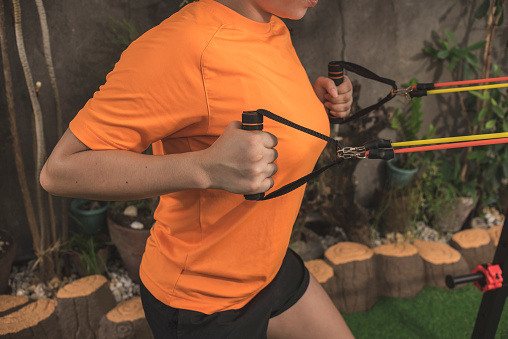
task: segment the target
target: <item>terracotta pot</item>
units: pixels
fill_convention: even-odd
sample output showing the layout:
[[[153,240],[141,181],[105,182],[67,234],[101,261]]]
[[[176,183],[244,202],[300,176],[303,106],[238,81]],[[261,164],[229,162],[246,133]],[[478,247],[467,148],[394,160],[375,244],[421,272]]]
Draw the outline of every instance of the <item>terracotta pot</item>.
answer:
[[[445,213],[437,218],[435,222],[435,228],[442,231],[455,233],[461,230],[467,218],[472,211],[474,209],[475,205],[471,197],[459,197],[452,202],[449,207],[443,205],[443,210]]]
[[[8,241],[10,244],[6,251],[0,254],[0,295],[6,292],[8,286],[8,282],[11,270],[12,265],[15,258],[16,250],[16,244],[14,241],[14,239],[7,231],[0,229],[0,239],[3,241]]]
[[[129,275],[132,280],[139,283],[140,282],[139,273],[139,269],[143,253],[144,253],[146,242],[150,234],[150,230],[145,229],[137,230],[122,226],[117,224],[109,218],[107,220],[110,237],[113,243],[118,249],[124,265],[127,270]]]

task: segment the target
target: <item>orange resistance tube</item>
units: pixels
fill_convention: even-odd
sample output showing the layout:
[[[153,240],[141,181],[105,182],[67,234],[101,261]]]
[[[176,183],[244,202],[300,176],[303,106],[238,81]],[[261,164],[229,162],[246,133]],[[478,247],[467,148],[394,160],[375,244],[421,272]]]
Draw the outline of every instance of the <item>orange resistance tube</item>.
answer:
[[[427,151],[448,149],[468,147],[477,146],[490,145],[497,144],[508,143],[508,138],[500,138],[496,139],[492,139],[475,141],[461,142],[456,143],[444,144],[425,146],[413,147],[398,149],[394,150],[394,153],[398,154],[399,153],[407,153]]]

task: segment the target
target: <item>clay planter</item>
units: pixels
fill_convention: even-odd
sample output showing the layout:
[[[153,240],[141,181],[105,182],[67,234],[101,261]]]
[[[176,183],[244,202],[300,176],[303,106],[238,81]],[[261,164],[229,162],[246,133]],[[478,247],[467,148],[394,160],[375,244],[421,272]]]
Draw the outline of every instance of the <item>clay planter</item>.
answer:
[[[395,187],[400,188],[405,186],[411,181],[414,176],[418,171],[418,168],[410,169],[403,169],[396,166],[395,159],[393,159],[386,162],[386,178],[387,182],[390,187]]]
[[[445,210],[448,209],[447,213],[444,214],[437,218],[435,225],[437,229],[442,231],[455,233],[462,229],[464,223],[469,215],[472,211],[474,209],[475,205],[471,197],[459,197],[453,202],[449,208],[444,207]]]
[[[90,205],[93,201],[85,199],[73,199],[70,206],[70,210],[74,220],[73,226],[79,233],[90,234],[98,234],[105,228],[106,224],[106,214],[108,209],[110,205],[110,202],[97,202],[99,207],[95,209],[88,210],[83,208],[83,206]]]
[[[113,243],[117,248],[122,259],[124,265],[127,270],[129,275],[132,280],[138,283],[140,282],[139,273],[139,269],[146,242],[150,234],[150,230],[147,229],[137,230],[125,227],[117,224],[109,218],[107,220],[110,237]]]
[[[0,241],[8,242],[10,246],[7,246],[5,251],[0,252],[0,294],[5,293],[8,285],[8,281],[10,274],[12,265],[15,258],[16,249],[16,245],[13,238],[7,231],[0,229]]]

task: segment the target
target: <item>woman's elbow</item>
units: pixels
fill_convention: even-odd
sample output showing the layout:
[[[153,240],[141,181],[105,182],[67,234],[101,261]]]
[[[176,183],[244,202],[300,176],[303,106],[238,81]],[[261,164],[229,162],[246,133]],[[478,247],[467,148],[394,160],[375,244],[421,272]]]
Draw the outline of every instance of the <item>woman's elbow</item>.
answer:
[[[47,161],[43,167],[39,176],[39,182],[42,188],[49,193],[53,195],[60,196],[64,194],[58,187],[58,175],[54,173],[51,169],[51,164],[50,166]]]

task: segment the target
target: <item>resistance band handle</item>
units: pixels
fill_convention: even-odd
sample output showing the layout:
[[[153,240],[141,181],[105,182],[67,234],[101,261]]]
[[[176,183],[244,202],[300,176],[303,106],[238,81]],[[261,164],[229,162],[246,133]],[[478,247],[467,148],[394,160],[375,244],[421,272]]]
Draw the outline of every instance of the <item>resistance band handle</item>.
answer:
[[[256,111],[244,111],[242,114],[242,129],[249,131],[263,131],[263,116]],[[244,195],[246,200],[250,200],[257,201],[265,197],[265,193],[258,193],[256,194]]]
[[[431,83],[419,83],[414,85],[410,88],[413,89],[408,93],[411,98],[415,98],[420,97],[427,96],[427,91],[435,88],[435,84]]]
[[[435,89],[435,84],[433,83],[419,83],[415,85],[417,91],[418,90],[430,90]]]
[[[368,159],[375,159],[390,160],[394,158],[394,150],[390,148],[385,148],[383,149],[372,149],[368,151]]]
[[[343,67],[337,62],[333,61],[328,63],[328,77],[333,80],[336,86],[338,86],[343,83],[344,77],[344,72]],[[330,115],[329,119],[330,123],[334,124],[338,124],[342,123],[345,119],[343,118],[339,118],[331,117]]]
[[[391,148],[391,140],[389,139],[378,139],[366,143],[362,146],[364,146],[366,150],[376,149],[383,148]]]
[[[450,275],[447,275],[445,279],[447,287],[451,289],[453,289],[456,285],[463,284],[471,282],[479,281],[483,279],[485,279],[485,275],[481,273],[474,273],[476,274],[471,274],[454,277]]]

